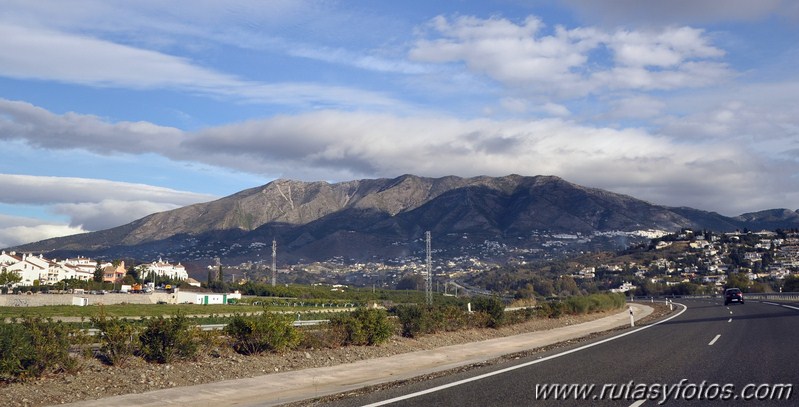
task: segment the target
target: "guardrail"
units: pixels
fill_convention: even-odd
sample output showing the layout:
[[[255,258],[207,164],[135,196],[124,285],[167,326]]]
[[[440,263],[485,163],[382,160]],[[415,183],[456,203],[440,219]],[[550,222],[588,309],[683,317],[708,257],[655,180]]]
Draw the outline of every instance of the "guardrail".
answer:
[[[747,299],[764,300],[773,300],[777,301],[781,300],[786,301],[799,301],[799,292],[790,292],[788,293],[744,293],[744,297]],[[719,294],[715,295],[672,295],[650,296],[642,296],[628,297],[635,301],[644,302],[653,300],[672,299],[684,298],[685,299],[699,299],[722,298],[724,294]]]
[[[329,322],[329,320],[297,320],[293,322],[293,326],[297,327],[312,326],[320,325]],[[201,325],[196,325],[203,331],[207,331],[222,330],[228,324],[205,324]],[[88,328],[82,330],[87,334],[92,335],[96,335],[100,330],[96,328]]]

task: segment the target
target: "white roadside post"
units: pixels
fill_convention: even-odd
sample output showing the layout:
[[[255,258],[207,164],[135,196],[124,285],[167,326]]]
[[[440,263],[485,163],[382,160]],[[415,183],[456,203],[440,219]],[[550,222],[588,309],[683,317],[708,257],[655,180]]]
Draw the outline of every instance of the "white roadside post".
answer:
[[[634,327],[634,316],[632,307],[630,307],[629,310],[630,319],[630,323],[631,327]]]
[[[670,311],[673,311],[673,301],[672,303],[671,299],[669,299],[667,300],[669,305]]]

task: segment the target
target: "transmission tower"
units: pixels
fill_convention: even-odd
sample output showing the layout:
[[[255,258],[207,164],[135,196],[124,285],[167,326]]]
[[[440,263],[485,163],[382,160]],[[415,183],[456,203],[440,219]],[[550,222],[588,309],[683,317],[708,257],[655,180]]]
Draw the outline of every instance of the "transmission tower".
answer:
[[[428,306],[432,306],[432,276],[431,253],[431,235],[430,231],[425,231],[426,247],[426,286],[425,284],[426,292],[426,301]]]
[[[272,262],[271,267],[272,275],[271,284],[273,287],[276,286],[276,241],[277,240],[273,239],[272,246]]]

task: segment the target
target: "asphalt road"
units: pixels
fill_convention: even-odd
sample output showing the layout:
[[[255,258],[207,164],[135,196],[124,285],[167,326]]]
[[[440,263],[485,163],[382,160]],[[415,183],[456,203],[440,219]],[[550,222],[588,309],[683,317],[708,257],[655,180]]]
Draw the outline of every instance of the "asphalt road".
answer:
[[[641,329],[628,329],[593,341],[511,362],[473,370],[465,373],[405,385],[327,404],[333,406],[389,405],[394,406],[482,406],[569,405],[657,406],[665,400],[664,405],[720,405],[726,402],[736,405],[799,405],[799,305],[753,302],[724,306],[721,300],[684,300],[684,312],[664,322]],[[572,393],[557,401],[542,395],[543,385],[576,384],[582,395]],[[782,399],[776,396],[767,401],[770,392],[782,393]],[[743,397],[754,397],[747,402]],[[604,399],[599,399],[604,389]]]

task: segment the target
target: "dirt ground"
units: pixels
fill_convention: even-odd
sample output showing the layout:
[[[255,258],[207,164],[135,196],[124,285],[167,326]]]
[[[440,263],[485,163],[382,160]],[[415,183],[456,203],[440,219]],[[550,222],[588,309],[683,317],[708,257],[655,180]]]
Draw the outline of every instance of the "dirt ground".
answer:
[[[22,383],[0,384],[0,395],[3,406],[37,406],[54,405],[113,396],[123,394],[140,393],[159,389],[200,384],[231,379],[245,378],[279,372],[317,367],[330,366],[361,360],[489,339],[554,328],[604,317],[610,312],[578,316],[565,316],[558,319],[537,319],[525,323],[493,329],[475,329],[424,336],[418,339],[411,339],[395,336],[385,343],[378,346],[357,346],[334,349],[309,349],[292,351],[280,354],[265,354],[258,356],[246,356],[235,353],[228,347],[221,346],[205,352],[194,360],[161,365],[144,362],[141,358],[132,358],[122,367],[108,366],[95,359],[81,359],[82,367],[77,373],[48,376]],[[668,307],[660,304],[645,304],[655,307],[655,312],[637,325],[641,325],[660,318],[668,313]]]

